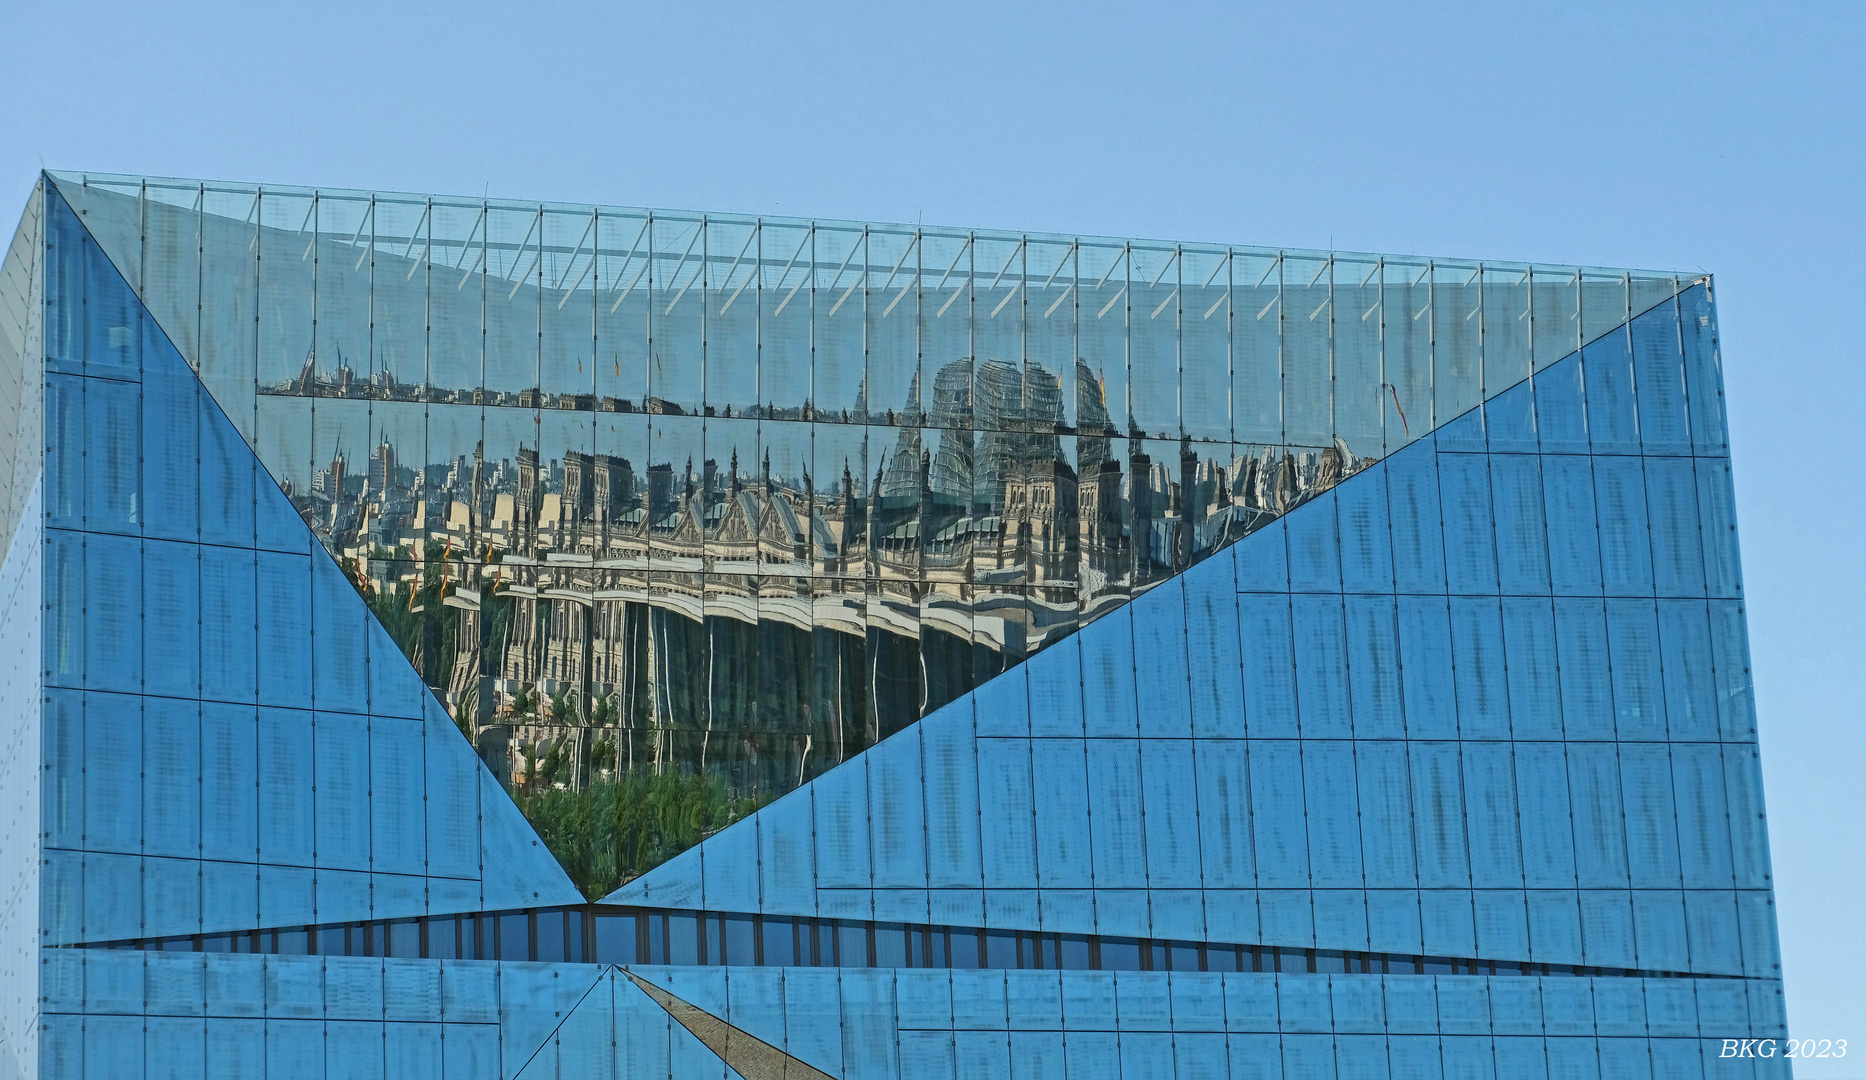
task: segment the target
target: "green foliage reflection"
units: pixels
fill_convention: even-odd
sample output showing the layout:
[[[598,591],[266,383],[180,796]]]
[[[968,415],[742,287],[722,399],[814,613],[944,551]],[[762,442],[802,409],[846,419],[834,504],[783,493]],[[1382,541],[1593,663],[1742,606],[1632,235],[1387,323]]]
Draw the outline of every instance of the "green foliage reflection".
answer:
[[[545,785],[513,791],[514,800],[583,894],[595,900],[731,823],[754,812],[770,800],[766,794],[733,795],[725,777],[717,773],[666,771],[657,774],[645,767],[625,771],[614,777],[594,780],[581,790]],[[548,777],[552,770],[551,754],[547,754],[538,769]]]

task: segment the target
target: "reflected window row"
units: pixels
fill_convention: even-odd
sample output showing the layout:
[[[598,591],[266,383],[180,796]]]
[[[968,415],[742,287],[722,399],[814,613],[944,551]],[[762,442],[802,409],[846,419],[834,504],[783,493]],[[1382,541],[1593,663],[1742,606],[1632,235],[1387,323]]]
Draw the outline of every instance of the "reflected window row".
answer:
[[[743,914],[585,905],[464,915],[292,927],[226,934],[180,936],[89,944],[78,947],[125,950],[695,966],[892,968],[1553,976],[1661,978],[1742,978],[1668,971],[1403,954]]]

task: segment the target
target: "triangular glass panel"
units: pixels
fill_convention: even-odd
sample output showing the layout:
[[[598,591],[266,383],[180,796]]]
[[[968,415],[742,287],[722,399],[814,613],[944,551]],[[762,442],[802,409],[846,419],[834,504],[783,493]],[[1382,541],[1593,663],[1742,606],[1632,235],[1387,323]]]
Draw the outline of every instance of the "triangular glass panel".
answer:
[[[52,443],[88,448],[86,455],[48,454],[46,482],[67,510],[45,516],[58,573],[83,603],[57,609],[59,653],[47,682],[55,740],[95,741],[87,754],[52,760],[52,778],[98,816],[97,841],[86,824],[73,839],[84,855],[47,864],[52,878],[75,873],[94,902],[47,926],[55,940],[104,940],[249,929],[275,917],[327,922],[562,902],[578,895],[369,610],[340,567],[312,542],[311,530],[118,275],[90,254],[95,242],[56,192],[47,198],[54,309],[73,307],[65,286],[81,290],[56,391],[78,405],[52,414]],[[306,910],[285,912],[280,887],[302,890]],[[109,331],[120,322],[130,326],[128,345],[118,350]],[[259,834],[238,840],[240,820],[260,822]],[[118,728],[133,721],[144,737],[118,739]],[[93,362],[100,341],[109,363]]]

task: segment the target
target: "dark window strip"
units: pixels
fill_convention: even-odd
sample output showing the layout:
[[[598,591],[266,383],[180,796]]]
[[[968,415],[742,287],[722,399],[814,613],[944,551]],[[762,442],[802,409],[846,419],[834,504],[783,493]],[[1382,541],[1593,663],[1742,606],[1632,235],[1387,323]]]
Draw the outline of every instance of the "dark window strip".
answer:
[[[1035,932],[592,905],[292,927],[223,934],[182,936],[84,944],[77,947],[132,950],[699,966],[898,968],[1500,975],[1669,978],[1743,978],[1738,976],[1433,956]]]

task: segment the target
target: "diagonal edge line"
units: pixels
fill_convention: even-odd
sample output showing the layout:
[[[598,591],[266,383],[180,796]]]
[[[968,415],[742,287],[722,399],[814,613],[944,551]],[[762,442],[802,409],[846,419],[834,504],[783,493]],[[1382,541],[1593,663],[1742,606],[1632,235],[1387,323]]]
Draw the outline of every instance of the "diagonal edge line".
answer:
[[[612,964],[600,967],[592,983],[569,1009],[565,1010],[564,1014],[559,1023],[551,1028],[523,1063],[512,1074],[511,1080],[515,1080],[524,1072],[575,1013],[588,999],[595,989],[603,980],[603,976],[620,969]],[[504,1038],[504,1026],[502,1022],[500,1039],[503,1044]]]

